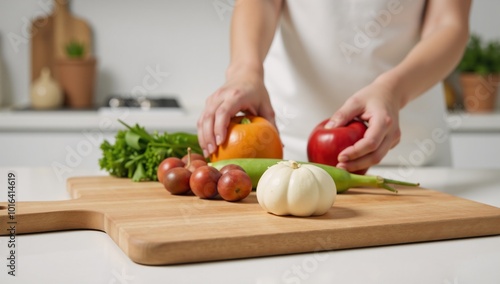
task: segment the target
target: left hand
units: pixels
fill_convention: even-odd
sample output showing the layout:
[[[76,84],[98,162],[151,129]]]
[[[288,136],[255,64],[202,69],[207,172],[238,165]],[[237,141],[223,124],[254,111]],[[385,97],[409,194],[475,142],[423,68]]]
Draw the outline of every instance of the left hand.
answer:
[[[345,169],[351,172],[366,169],[377,164],[383,159],[390,149],[396,146],[400,142],[401,132],[399,126],[399,119],[400,101],[388,86],[376,81],[353,94],[340,108],[340,109],[333,114],[326,126],[331,128],[345,125],[351,120],[357,117],[362,120],[368,122],[368,128],[365,133],[364,137],[353,145],[345,149],[339,154],[337,167]]]

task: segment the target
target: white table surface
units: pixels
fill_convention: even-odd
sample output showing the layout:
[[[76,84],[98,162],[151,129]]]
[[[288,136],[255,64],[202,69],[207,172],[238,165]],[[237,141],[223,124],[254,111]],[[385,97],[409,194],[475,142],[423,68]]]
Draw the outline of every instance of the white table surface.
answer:
[[[0,237],[0,283],[256,283],[260,284],[285,283],[425,283],[447,284],[486,283],[500,284],[500,236],[485,237],[334,251],[192,264],[165,266],[146,266],[133,263],[104,232],[80,230],[15,236],[18,247],[16,277],[7,274],[7,237]],[[500,170],[464,170],[441,168],[427,168],[405,169],[377,167],[371,170],[370,174],[380,174],[388,177],[420,182],[422,186],[491,205],[500,208]],[[59,181],[50,168],[0,168],[0,201],[7,201],[7,172],[13,170],[17,176],[17,201],[59,200],[68,198],[64,181]],[[83,170],[72,175],[102,175],[102,172]]]

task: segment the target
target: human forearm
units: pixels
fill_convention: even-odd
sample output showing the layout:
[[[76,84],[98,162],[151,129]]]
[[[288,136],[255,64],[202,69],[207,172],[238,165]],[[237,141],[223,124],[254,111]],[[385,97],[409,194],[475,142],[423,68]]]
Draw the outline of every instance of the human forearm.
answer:
[[[429,11],[422,30],[422,39],[411,51],[399,65],[378,77],[376,81],[383,84],[388,87],[400,102],[400,108],[404,107],[408,102],[415,98],[438,82],[444,79],[453,69],[459,61],[462,55],[469,36],[468,29],[468,17],[470,1],[456,1],[461,3],[447,11],[450,15],[444,15],[439,12],[447,8],[444,0],[433,7],[432,0],[429,9],[434,9],[433,11]]]
[[[230,64],[227,70],[227,77],[243,68],[252,70],[262,74],[262,64],[272,42],[278,21],[282,2],[281,0],[240,0],[236,2],[231,25],[231,51]]]
[[[262,64],[272,42],[278,21],[281,7],[281,0],[240,0],[235,3],[235,7],[232,16],[230,45],[231,51],[230,64],[226,72],[226,82],[207,98],[204,110],[197,123],[199,142],[205,157],[215,152],[218,146],[225,141],[228,127],[231,117],[242,111],[263,117],[275,125],[274,113],[263,79],[263,68]]]

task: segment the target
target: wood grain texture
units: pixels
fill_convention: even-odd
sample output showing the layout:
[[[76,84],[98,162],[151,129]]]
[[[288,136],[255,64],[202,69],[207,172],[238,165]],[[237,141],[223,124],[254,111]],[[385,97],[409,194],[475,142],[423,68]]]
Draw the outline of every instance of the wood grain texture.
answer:
[[[42,69],[47,66],[55,78],[58,79],[55,68],[55,62],[59,59],[63,59],[67,58],[65,51],[65,47],[70,41],[75,40],[85,45],[86,51],[86,57],[91,57],[93,46],[91,29],[89,24],[84,20],[71,14],[68,0],[54,0],[54,11],[46,16],[37,18],[32,23],[30,32],[31,38],[31,82],[39,77]]]
[[[128,179],[102,177],[76,177],[68,179],[68,188],[73,200],[42,202],[17,202],[16,207],[16,234],[78,229],[92,229],[106,232],[123,251],[135,262],[150,265],[157,265],[254,257],[408,243],[500,234],[500,208],[494,207],[427,189],[399,188],[399,194],[394,194],[381,189],[351,189],[347,193],[339,195],[334,205],[328,213],[322,216],[305,218],[293,217],[279,217],[267,213],[260,208],[254,193],[241,202],[232,203],[221,200],[202,200],[194,196],[174,196],[167,192],[160,183],[154,182],[135,183]],[[0,203],[0,216],[1,234],[6,234],[8,218],[6,203]]]

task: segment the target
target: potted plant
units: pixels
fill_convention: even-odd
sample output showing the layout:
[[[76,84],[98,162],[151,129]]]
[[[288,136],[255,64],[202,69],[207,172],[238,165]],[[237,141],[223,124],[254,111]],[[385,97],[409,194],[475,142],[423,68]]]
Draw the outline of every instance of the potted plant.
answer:
[[[69,44],[65,46],[65,50],[68,57],[71,58],[76,59],[80,59],[84,57],[85,52],[85,48],[83,43],[80,43],[74,40],[69,43]]]
[[[84,44],[72,39],[65,47],[65,58],[61,58],[56,61],[57,78],[63,90],[65,97],[65,105],[71,108],[90,108],[93,106],[94,92],[96,77],[96,59],[86,52],[86,48]]]
[[[477,113],[482,112],[493,112],[500,82],[500,41],[491,41],[484,43],[478,35],[472,34],[463,56],[457,68],[460,75],[460,83],[462,91],[464,107],[467,112]]]

